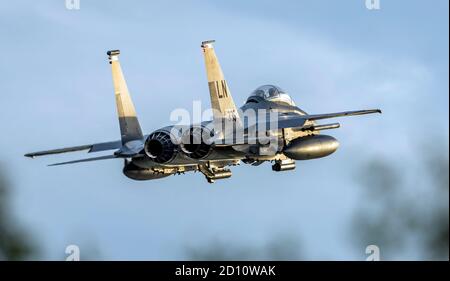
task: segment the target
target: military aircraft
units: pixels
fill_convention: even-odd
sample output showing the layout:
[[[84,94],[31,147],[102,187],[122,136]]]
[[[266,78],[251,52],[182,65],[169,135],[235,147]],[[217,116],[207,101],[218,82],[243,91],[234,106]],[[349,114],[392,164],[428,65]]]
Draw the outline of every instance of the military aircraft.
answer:
[[[256,166],[268,161],[273,163],[272,170],[277,172],[295,169],[295,160],[306,160],[324,157],[334,153],[340,144],[331,136],[320,134],[324,130],[340,128],[340,123],[317,124],[317,120],[382,112],[378,109],[374,109],[321,114],[308,114],[297,106],[289,95],[279,87],[272,85],[263,85],[252,92],[243,106],[237,110],[213,47],[214,40],[202,42],[201,47],[204,55],[212,112],[212,120],[190,125],[173,125],[161,128],[147,135],[143,135],[119,61],[120,50],[112,50],[107,52],[111,68],[121,136],[120,140],[36,152],[25,154],[26,157],[31,157],[86,150],[90,153],[114,150],[113,154],[48,165],[53,166],[109,159],[120,159],[124,161],[123,173],[129,178],[136,180],[151,180],[192,171],[200,171],[210,184],[219,179],[229,178],[232,174],[228,166],[234,166],[242,163]]]

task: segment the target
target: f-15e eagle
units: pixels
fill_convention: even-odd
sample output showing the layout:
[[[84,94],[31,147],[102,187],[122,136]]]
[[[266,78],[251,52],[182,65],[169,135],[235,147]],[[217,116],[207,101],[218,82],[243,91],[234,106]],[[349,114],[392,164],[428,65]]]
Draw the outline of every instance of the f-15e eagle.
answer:
[[[229,178],[232,174],[228,166],[234,166],[243,163],[256,166],[268,161],[273,163],[272,170],[277,172],[295,169],[295,160],[306,160],[324,157],[334,153],[340,144],[331,136],[321,134],[321,131],[340,127],[339,123],[318,124],[317,121],[330,118],[377,113],[381,113],[380,109],[374,109],[321,114],[309,114],[297,107],[291,97],[279,87],[272,85],[263,85],[252,92],[243,106],[237,109],[213,47],[214,40],[202,42],[201,47],[204,55],[212,112],[212,120],[190,125],[173,125],[164,127],[146,135],[143,134],[128,89],[119,61],[119,49],[106,52],[112,69],[112,75],[121,136],[120,140],[36,152],[25,154],[26,157],[31,157],[86,150],[90,153],[115,150],[112,154],[48,165],[53,166],[109,159],[120,159],[124,161],[123,173],[129,178],[136,180],[151,180],[192,171],[200,171],[210,184],[219,179]]]

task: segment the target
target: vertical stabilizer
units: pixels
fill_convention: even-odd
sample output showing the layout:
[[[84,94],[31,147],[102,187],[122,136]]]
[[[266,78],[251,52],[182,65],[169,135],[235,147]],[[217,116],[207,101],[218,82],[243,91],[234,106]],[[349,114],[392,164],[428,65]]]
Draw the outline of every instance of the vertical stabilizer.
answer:
[[[119,61],[120,50],[112,50],[107,52],[111,66],[112,70],[112,76],[113,80],[116,104],[120,127],[122,144],[135,140],[143,140],[141,128],[138,121],[133,103],[131,99],[125,79],[123,75]]]
[[[214,119],[218,120],[221,119],[235,120],[239,119],[239,115],[229,89],[213,47],[214,39],[209,41],[204,41],[201,46],[204,54],[205,63],[212,108],[214,109]]]

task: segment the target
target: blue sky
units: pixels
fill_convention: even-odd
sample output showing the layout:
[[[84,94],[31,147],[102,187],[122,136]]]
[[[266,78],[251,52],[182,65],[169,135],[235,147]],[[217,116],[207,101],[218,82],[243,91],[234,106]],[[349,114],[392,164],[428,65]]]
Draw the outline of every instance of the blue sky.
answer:
[[[416,160],[417,136],[429,135],[448,148],[448,47],[448,1],[381,1],[381,10],[366,10],[363,0],[345,1],[189,1],[81,1],[81,10],[66,10],[64,0],[40,1],[21,1],[2,3],[0,11],[1,56],[0,83],[2,91],[1,164],[10,176],[13,186],[14,211],[21,224],[27,227],[43,250],[43,258],[60,260],[67,244],[80,244],[82,254],[91,251],[101,259],[186,259],[186,247],[196,247],[216,239],[235,246],[262,247],[275,237],[288,233],[300,241],[299,251],[306,259],[364,259],[364,249],[356,249],[348,235],[348,226],[361,197],[353,175],[366,160],[379,156],[408,165]],[[49,163],[84,157],[82,153],[32,160],[22,157],[23,153],[43,149],[119,139],[119,134],[110,72],[106,54],[108,49],[120,49],[122,66],[144,131],[148,133],[169,123],[170,112],[175,108],[192,108],[192,100],[201,100],[208,105],[208,92],[200,43],[208,39],[216,39],[216,49],[236,104],[242,104],[252,90],[262,84],[275,83],[290,93],[296,104],[309,113],[319,113],[368,108],[382,108],[383,115],[341,119],[342,129],[329,132],[341,142],[340,149],[329,158],[298,163],[295,172],[273,173],[269,164],[253,167],[235,167],[232,178],[209,185],[199,173],[145,182],[132,181],[121,175],[122,161],[108,161],[58,167],[45,167]],[[414,255],[393,258],[418,258]]]

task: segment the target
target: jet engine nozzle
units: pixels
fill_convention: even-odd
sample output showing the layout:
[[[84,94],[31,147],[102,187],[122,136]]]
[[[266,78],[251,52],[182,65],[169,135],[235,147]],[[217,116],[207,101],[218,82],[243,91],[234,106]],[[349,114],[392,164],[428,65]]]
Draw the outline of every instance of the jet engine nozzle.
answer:
[[[210,130],[204,127],[198,126],[193,126],[187,130],[182,134],[180,147],[183,152],[189,157],[193,159],[202,159],[206,157],[210,153],[211,149],[211,144],[207,143],[212,136]]]
[[[144,146],[144,150],[146,155],[151,158],[154,162],[161,163],[166,163],[173,159],[177,152],[177,147],[174,143],[170,134],[170,133],[163,131],[156,131],[148,136]]]

